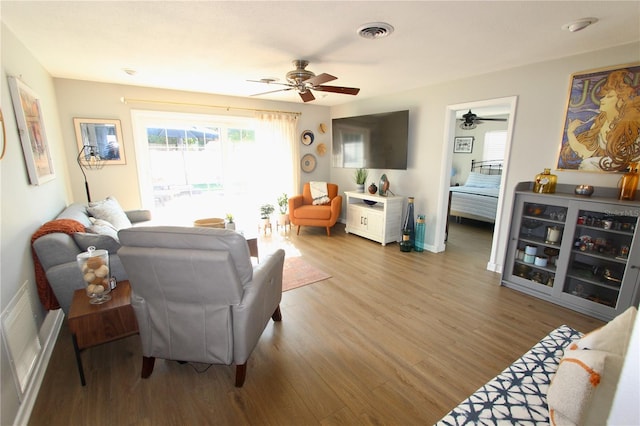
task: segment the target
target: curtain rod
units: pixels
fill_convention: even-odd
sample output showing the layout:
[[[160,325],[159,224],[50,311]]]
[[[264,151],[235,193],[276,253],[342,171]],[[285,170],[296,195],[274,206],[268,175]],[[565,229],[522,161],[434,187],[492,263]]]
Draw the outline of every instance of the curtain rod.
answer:
[[[300,112],[296,112],[265,109],[261,109],[238,107],[217,105],[193,103],[169,101],[150,100],[121,97],[120,101],[125,104],[132,103],[139,103],[156,104],[169,105],[188,106],[195,107],[216,108],[230,110],[239,110],[257,112],[266,112],[290,114],[292,115],[299,116],[303,114]]]

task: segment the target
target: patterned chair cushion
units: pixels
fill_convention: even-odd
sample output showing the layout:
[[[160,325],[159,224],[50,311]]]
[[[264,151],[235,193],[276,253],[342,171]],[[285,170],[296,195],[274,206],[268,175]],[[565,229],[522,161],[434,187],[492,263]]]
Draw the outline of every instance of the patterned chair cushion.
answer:
[[[549,415],[546,397],[550,382],[557,369],[565,348],[583,335],[569,326],[563,325],[551,332],[519,359],[461,403],[438,422],[437,426],[480,424],[484,425],[507,424],[549,424]]]

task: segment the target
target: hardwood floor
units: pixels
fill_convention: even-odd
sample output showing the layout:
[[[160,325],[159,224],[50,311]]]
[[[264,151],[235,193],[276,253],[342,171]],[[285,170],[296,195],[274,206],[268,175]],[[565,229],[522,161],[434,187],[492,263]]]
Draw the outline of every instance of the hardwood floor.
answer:
[[[285,236],[275,234],[258,238],[261,256],[276,247],[284,247],[288,256],[300,254],[310,263],[332,275],[331,279],[283,293],[282,323],[270,322],[248,362],[247,378],[243,388],[234,388],[234,367],[220,365],[182,364],[158,359],[150,379],[140,379],[142,357],[138,335],[83,351],[87,387],[81,387],[68,328],[63,326],[29,423],[33,425],[254,425],[433,424],[458,403],[510,364],[554,328],[564,323],[587,333],[601,325],[600,321],[500,286],[499,275],[486,270],[491,234],[486,229],[452,223],[446,253],[401,253],[397,244],[384,246],[344,232],[344,225],[337,224],[329,238],[323,228],[303,228],[297,237],[294,229]]]

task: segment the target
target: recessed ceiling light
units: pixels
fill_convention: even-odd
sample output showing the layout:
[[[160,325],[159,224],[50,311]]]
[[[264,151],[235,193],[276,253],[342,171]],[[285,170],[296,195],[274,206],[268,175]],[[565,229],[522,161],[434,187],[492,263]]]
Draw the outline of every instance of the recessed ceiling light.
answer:
[[[561,27],[563,30],[567,30],[571,32],[576,32],[582,30],[587,27],[597,22],[599,20],[596,18],[585,18],[566,24]]]
[[[357,29],[357,32],[361,37],[369,39],[376,39],[386,37],[395,31],[393,26],[387,23],[381,22],[374,22],[372,23],[368,23],[361,26]]]
[[[124,68],[123,71],[124,72],[129,75],[132,76],[136,75],[137,73],[137,71],[133,69],[128,68]]]

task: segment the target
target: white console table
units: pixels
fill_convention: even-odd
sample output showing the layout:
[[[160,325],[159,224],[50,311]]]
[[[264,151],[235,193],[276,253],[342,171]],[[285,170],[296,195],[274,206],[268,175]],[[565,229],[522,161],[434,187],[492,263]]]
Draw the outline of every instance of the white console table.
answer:
[[[350,191],[345,191],[347,206],[346,213],[347,217],[346,224],[346,232],[356,234],[361,236],[381,243],[383,246],[391,242],[399,242],[401,239],[401,220],[404,198],[399,196],[381,196],[376,194],[362,193]],[[372,206],[364,201],[375,202]]]

